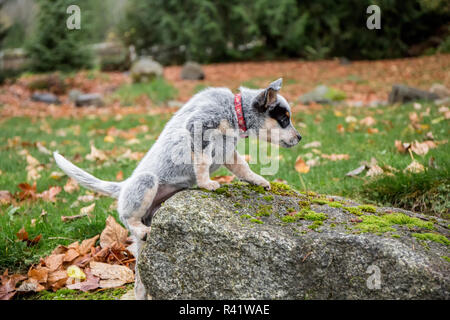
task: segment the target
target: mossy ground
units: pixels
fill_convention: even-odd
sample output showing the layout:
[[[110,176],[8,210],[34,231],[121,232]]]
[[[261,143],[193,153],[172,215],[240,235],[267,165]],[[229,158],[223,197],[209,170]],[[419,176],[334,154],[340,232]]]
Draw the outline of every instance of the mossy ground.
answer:
[[[133,289],[133,285],[131,284],[119,288],[98,290],[93,292],[83,292],[78,290],[62,289],[55,292],[49,291],[42,291],[38,293],[34,294],[19,295],[17,299],[30,300],[119,300],[124,294]]]

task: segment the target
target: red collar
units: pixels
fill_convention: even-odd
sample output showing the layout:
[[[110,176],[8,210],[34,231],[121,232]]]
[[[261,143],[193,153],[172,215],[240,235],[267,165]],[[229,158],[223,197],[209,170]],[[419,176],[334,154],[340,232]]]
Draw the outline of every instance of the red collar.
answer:
[[[242,97],[240,93],[236,94],[235,95],[234,104],[238,122],[239,127],[240,131],[240,136],[243,137],[247,137],[248,135],[242,107]]]

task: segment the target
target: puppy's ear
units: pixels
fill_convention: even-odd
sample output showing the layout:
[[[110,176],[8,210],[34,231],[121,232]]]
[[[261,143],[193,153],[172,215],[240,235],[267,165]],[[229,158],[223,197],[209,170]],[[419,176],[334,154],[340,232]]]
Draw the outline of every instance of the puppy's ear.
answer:
[[[281,78],[273,82],[272,82],[272,83],[253,100],[252,106],[257,110],[261,112],[265,112],[267,110],[268,106],[276,102],[277,100],[277,94],[278,92],[281,88],[282,82],[282,78]]]

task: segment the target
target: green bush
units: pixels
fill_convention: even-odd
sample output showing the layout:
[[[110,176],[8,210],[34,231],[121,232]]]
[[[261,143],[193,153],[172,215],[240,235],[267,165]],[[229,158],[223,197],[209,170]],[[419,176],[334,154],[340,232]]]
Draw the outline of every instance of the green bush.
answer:
[[[86,34],[83,29],[79,30],[69,30],[66,25],[66,21],[69,16],[66,12],[67,8],[74,3],[72,0],[39,0],[39,9],[36,32],[27,48],[31,59],[31,69],[38,72],[44,72],[57,70],[66,71],[75,70],[91,66],[92,55],[85,46],[84,41]],[[82,7],[83,0],[76,3]]]
[[[201,62],[247,59],[291,57],[302,57],[310,59],[322,59],[334,56],[345,56],[352,59],[373,59],[406,56],[408,47],[425,40],[434,34],[437,28],[445,24],[450,18],[450,10],[445,0],[430,1],[424,0],[405,1],[397,0],[352,0],[346,1],[324,0],[253,0],[244,2],[235,0],[187,0],[182,2],[175,0],[129,0],[125,16],[120,25],[121,35],[127,44],[134,44],[140,53],[152,54],[162,63],[170,63],[194,60]],[[369,30],[366,26],[367,15],[366,10],[370,4],[377,4],[381,9],[381,30]]]

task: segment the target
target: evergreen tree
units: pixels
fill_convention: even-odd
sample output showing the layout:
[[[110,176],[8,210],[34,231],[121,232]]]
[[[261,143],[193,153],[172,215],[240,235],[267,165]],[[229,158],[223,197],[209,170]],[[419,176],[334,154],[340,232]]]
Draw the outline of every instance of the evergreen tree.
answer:
[[[413,0],[409,1],[397,0],[377,0],[376,4],[381,8],[381,30],[370,30],[366,27],[367,9],[374,1],[370,0],[349,0],[345,1],[325,0],[250,0],[246,1],[230,0],[129,0],[125,17],[121,25],[121,33],[126,43],[135,45],[139,53],[154,55],[156,59],[164,63],[182,62],[189,59],[204,62],[244,59],[295,57],[305,57],[311,59],[321,59],[336,56],[345,56],[352,59],[374,59],[400,57],[407,55],[410,46],[430,38],[436,31],[450,20],[449,0]]]
[[[80,69],[91,65],[91,53],[87,49],[84,41],[87,37],[89,32],[88,28],[83,29],[83,7],[84,1],[62,0],[39,0],[39,10],[36,31],[28,48],[31,59],[31,66],[34,71],[43,72],[58,70],[67,71]],[[78,4],[81,10],[81,29],[68,30],[66,22],[70,15],[66,13],[67,8],[73,4]]]

